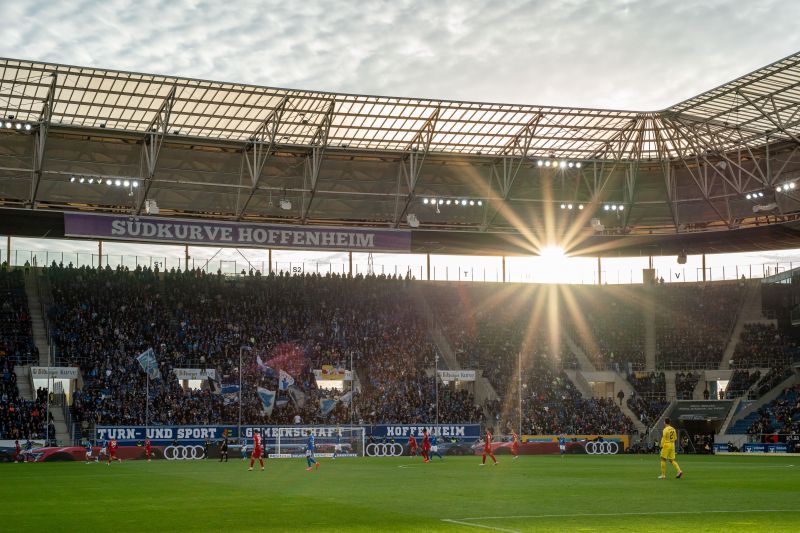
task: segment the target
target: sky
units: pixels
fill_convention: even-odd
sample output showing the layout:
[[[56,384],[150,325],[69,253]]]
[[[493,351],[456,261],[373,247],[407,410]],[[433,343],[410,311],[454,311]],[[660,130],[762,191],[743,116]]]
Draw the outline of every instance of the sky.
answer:
[[[516,103],[644,110],[662,109],[797,51],[800,43],[795,21],[800,20],[800,3],[768,0],[729,1],[633,0],[480,1],[466,0],[316,1],[290,2],[260,1],[140,0],[134,3],[120,0],[0,0],[0,20],[4,21],[0,55],[6,57],[273,86],[369,94]]]
[[[526,1],[423,0],[295,2],[275,1],[113,0],[0,0],[0,18],[3,22],[0,56],[4,57],[291,88],[367,94],[496,102],[644,110],[660,110],[800,50],[800,2],[773,1],[589,0]],[[520,281],[574,281],[592,283],[597,267],[593,260],[557,257],[509,259],[510,278]],[[498,278],[500,258],[461,258],[438,256],[433,261],[439,279]],[[248,261],[265,262],[265,250],[195,249],[192,257],[238,271]],[[182,248],[108,243],[105,252],[135,265],[136,257],[165,257],[173,265],[184,256]],[[347,255],[276,251],[274,259],[287,268],[302,263],[303,268],[342,269],[347,263]],[[63,252],[91,261],[96,242],[14,240],[14,251]],[[800,250],[712,259],[719,280],[722,265],[728,264],[727,278],[737,266],[800,262]],[[607,261],[604,279],[640,281],[646,258]],[[698,258],[691,258],[687,267],[677,266],[674,257],[657,260],[659,270],[670,280],[697,279]],[[424,256],[380,256],[375,265],[390,273],[396,268],[422,273]],[[356,269],[366,270],[366,257],[356,257]]]

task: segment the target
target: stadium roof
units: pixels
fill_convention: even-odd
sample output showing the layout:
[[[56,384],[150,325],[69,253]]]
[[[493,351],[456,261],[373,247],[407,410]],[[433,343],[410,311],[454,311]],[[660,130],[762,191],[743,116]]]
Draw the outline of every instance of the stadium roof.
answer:
[[[468,102],[344,94],[274,88],[0,58],[0,119],[6,122],[0,137],[0,202],[1,206],[141,212],[147,199],[157,200],[162,214],[309,223],[404,226],[407,213],[416,212],[422,230],[525,232],[543,229],[542,208],[567,202],[589,206],[579,224],[588,228],[589,218],[608,202],[625,206],[624,215],[602,220],[603,227],[622,234],[697,232],[793,221],[800,203],[793,190],[776,195],[775,186],[800,176],[800,52],[664,110],[647,112]],[[127,198],[69,187],[66,177],[76,174],[101,178],[119,176],[141,180],[142,187]],[[460,213],[424,212],[422,197],[480,199],[483,209]],[[22,141],[11,126],[30,123],[32,140]],[[272,197],[291,200],[295,210],[283,212]],[[749,195],[768,193],[755,213]]]
[[[536,129],[524,151],[530,157],[602,158],[609,144],[615,144],[631,159],[679,155],[690,146],[688,140],[676,132],[683,120],[705,124],[718,134],[724,150],[743,145],[762,146],[766,135],[789,140],[800,133],[800,54],[796,54],[662,111],[640,112],[371,96],[305,91],[6,59],[0,61],[0,105],[4,116],[12,115],[21,120],[37,122],[42,118],[52,83],[56,88],[49,120],[56,124],[95,128],[99,127],[144,133],[155,126],[160,111],[174,90],[169,127],[188,137],[248,141],[281,105],[286,107],[277,131],[281,144],[307,146],[313,144],[318,127],[330,116],[329,144],[373,151],[404,151],[429,122],[434,124],[429,151],[439,153],[501,155],[508,154],[530,126]]]

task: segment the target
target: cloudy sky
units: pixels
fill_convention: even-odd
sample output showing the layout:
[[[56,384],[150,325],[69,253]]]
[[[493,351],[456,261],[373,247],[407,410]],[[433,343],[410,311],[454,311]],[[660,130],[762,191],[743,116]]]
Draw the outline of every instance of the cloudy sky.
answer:
[[[0,0],[0,56],[24,59],[275,86],[380,95],[411,96],[467,100],[647,110],[663,108],[800,50],[800,2],[764,0],[629,0],[477,1],[473,0],[305,1],[97,0]],[[473,277],[497,277],[499,258],[441,258],[434,259],[438,279],[457,279],[467,266],[481,269]],[[240,270],[248,260],[258,263],[266,260],[266,251],[198,248],[191,251],[195,261],[209,260],[224,269]],[[54,250],[71,252],[77,263],[90,262],[97,245],[90,242],[15,239],[14,250]],[[135,265],[137,255],[166,257],[170,265],[183,259],[182,248],[108,243],[104,251]],[[346,255],[277,251],[274,258],[284,269],[302,262],[321,270],[346,268]],[[591,282],[595,267],[594,263],[578,267],[510,265],[514,279],[542,280],[543,273],[568,270],[571,279]],[[800,251],[732,257],[719,263],[746,265],[800,260]],[[386,262],[387,273],[396,265],[422,273],[424,256],[378,257],[375,268]],[[607,265],[606,278],[641,276],[640,263]],[[664,276],[675,275],[674,258],[664,258]],[[697,278],[697,265],[688,266],[686,277]],[[358,257],[356,269],[365,270],[367,257]]]
[[[768,0],[543,0],[483,1],[470,0],[300,1],[100,0],[0,0],[0,18],[3,22],[0,56],[276,86],[372,94],[644,110],[658,110],[797,51],[800,47],[800,32],[795,31],[800,15],[800,3]]]

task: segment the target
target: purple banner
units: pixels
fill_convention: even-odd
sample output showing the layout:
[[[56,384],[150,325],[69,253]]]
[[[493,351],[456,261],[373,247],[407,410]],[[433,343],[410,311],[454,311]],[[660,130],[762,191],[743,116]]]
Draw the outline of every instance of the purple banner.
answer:
[[[209,244],[221,246],[264,247],[295,249],[322,249],[326,250],[410,252],[411,231],[372,229],[277,225],[209,221],[199,220],[64,213],[65,236],[74,237],[89,237],[116,240],[185,244]]]

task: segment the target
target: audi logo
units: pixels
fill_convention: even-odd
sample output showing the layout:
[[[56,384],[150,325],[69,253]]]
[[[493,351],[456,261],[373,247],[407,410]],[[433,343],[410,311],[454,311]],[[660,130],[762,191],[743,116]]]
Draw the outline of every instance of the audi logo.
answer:
[[[619,453],[619,444],[614,441],[590,441],[586,443],[584,447],[587,454],[607,455]]]
[[[204,448],[200,445],[182,445],[176,446],[170,445],[164,449],[164,457],[168,460],[190,460],[203,459],[205,456]]]
[[[398,443],[371,443],[366,446],[366,455],[373,457],[393,457],[402,456],[403,452],[403,446]]]

